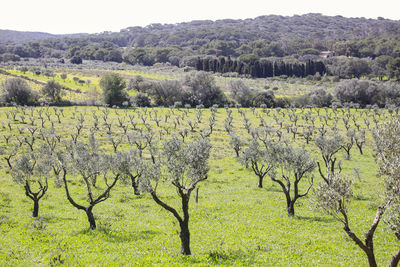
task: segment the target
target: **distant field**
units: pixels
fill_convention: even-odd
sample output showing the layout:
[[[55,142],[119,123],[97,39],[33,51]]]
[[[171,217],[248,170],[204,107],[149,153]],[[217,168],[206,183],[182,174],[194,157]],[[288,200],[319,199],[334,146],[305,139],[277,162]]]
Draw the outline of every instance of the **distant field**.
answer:
[[[118,73],[128,80],[138,75],[144,78],[154,80],[181,80],[186,74],[180,69],[171,67],[159,69],[157,68],[147,68],[143,67],[137,70],[113,70],[79,69],[61,69],[57,68],[53,69],[49,68],[56,76],[50,77],[41,74],[37,75],[31,72],[24,73],[17,70],[6,70],[10,73],[23,76],[40,81],[45,82],[53,79],[64,86],[85,94],[78,94],[67,92],[67,100],[85,100],[89,97],[85,93],[101,90],[99,83],[101,77],[108,73],[113,72]],[[230,81],[240,79],[244,81],[249,87],[258,90],[263,90],[270,89],[274,91],[276,97],[291,97],[306,94],[314,90],[322,88],[333,94],[333,90],[337,83],[332,82],[328,79],[324,81],[310,81],[305,79],[295,78],[289,78],[284,80],[278,79],[255,79],[239,78],[223,77],[219,75],[215,75],[216,83],[223,91],[228,92]],[[64,81],[60,76],[63,73],[68,75]],[[74,81],[74,77],[83,82]],[[33,88],[38,88],[38,85],[34,85]],[[129,94],[134,94],[134,92],[129,92]]]
[[[19,265],[163,265],[186,266],[190,264],[198,265],[249,266],[365,266],[367,262],[365,255],[345,234],[340,223],[330,217],[312,209],[314,197],[313,192],[296,203],[296,217],[288,218],[285,208],[284,197],[279,186],[265,178],[265,189],[257,188],[257,179],[253,172],[239,164],[229,143],[229,134],[225,131],[224,122],[228,112],[219,108],[216,112],[216,123],[210,138],[212,144],[209,179],[199,184],[199,202],[195,203],[193,195],[190,204],[190,221],[192,256],[184,257],[179,254],[178,226],[175,219],[152,200],[149,194],[134,196],[131,185],[120,183],[111,193],[111,198],[95,207],[94,212],[98,225],[98,230],[89,230],[85,214],[71,206],[65,196],[65,189],[54,187],[52,176],[48,193],[42,201],[38,220],[31,218],[32,203],[24,194],[23,187],[13,183],[5,160],[0,160],[0,182],[0,265],[14,266]],[[366,129],[366,140],[363,156],[354,145],[351,151],[351,160],[345,160],[344,151],[340,151],[338,156],[342,163],[343,173],[354,179],[354,195],[349,211],[351,228],[361,237],[368,229],[375,215],[383,188],[382,181],[376,176],[377,168],[373,155],[374,144],[370,129],[383,122],[389,115],[386,110],[357,110],[305,109],[283,110],[277,109],[241,109],[242,113],[248,118],[252,129],[262,128],[261,122],[279,131],[290,144],[307,149],[315,159],[321,161],[321,157],[313,141],[322,125],[326,125],[327,135],[331,135],[336,121],[339,134],[346,136],[343,118],[350,117],[350,129]],[[112,151],[102,119],[105,109],[94,107],[65,107],[59,123],[55,114],[56,109],[44,107],[31,109],[0,108],[0,146],[7,152],[24,136],[29,137],[28,127],[42,128],[39,113],[48,114],[62,140],[70,140],[82,113],[84,120],[80,140],[86,141],[94,122],[93,113],[99,117],[99,130],[94,132],[103,150]],[[154,132],[159,147],[173,134],[188,128],[187,143],[200,136],[200,130],[208,128],[210,110],[202,110],[201,121],[191,132],[187,121],[196,122],[199,110],[150,108],[145,109],[108,109],[112,136],[123,139],[120,150],[132,149],[124,135],[118,119],[131,131],[148,133],[148,129]],[[385,224],[381,223],[375,235],[375,252],[379,266],[388,264],[392,255],[398,248],[398,242]],[[245,128],[242,116],[237,109],[233,109],[233,130],[247,143],[251,136]],[[161,184],[159,189],[160,197],[175,207],[180,207],[174,189],[168,184]],[[77,201],[85,201],[87,197],[77,182],[70,188]],[[314,119],[313,137],[307,146],[302,130],[313,125],[310,118]],[[21,116],[24,111],[28,118],[33,113],[34,127],[29,120],[22,124]],[[321,181],[318,171],[314,171],[316,185]],[[49,129],[52,123],[45,118],[44,128]],[[291,120],[296,113],[298,119],[296,127]],[[294,126],[298,132],[294,139],[291,130]],[[155,120],[155,114],[161,119],[157,127]],[[38,130],[36,144],[42,142]],[[89,75],[84,75],[91,80],[96,84],[96,79]],[[8,146],[3,138],[10,135]],[[278,137],[274,132],[271,137],[276,141]],[[300,189],[304,190],[308,183],[303,183]],[[14,120],[11,115],[13,111],[17,112]],[[147,148],[143,156],[148,157]],[[68,80],[74,75],[68,73]]]

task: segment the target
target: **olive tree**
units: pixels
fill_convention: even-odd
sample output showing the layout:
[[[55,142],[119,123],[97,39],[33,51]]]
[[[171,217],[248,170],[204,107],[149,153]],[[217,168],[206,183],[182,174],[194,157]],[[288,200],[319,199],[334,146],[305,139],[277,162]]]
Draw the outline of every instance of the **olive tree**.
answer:
[[[48,160],[50,159],[40,152],[36,152],[34,153],[29,151],[29,152],[24,153],[16,159],[16,161],[11,172],[14,182],[23,185],[26,196],[32,200],[34,205],[33,210],[33,217],[38,217],[39,211],[39,202],[46,193],[48,189],[48,178],[50,174],[51,168],[51,162]]]
[[[239,136],[234,133],[236,132],[231,131],[230,134],[230,140],[229,144],[233,149],[235,152],[237,158],[239,158],[240,154],[240,150],[241,150],[244,143],[240,138]]]
[[[337,173],[331,176],[330,183],[321,183],[316,191],[316,207],[321,209],[330,214],[339,221],[343,223],[344,230],[349,237],[363,250],[367,257],[369,266],[377,266],[374,250],[374,241],[373,243],[374,234],[386,211],[387,213],[386,222],[393,231],[396,238],[400,240],[400,219],[399,215],[400,207],[399,195],[400,183],[400,123],[397,121],[391,121],[378,128],[374,133],[375,143],[376,141],[377,160],[379,164],[379,174],[385,179],[385,196],[383,197],[382,204],[377,209],[376,215],[369,229],[364,235],[364,240],[351,230],[349,223],[349,218],[347,206],[351,195],[351,181],[343,177]],[[391,259],[390,266],[397,266],[400,259],[400,248]]]
[[[336,164],[336,159],[335,154],[342,148],[342,144],[345,139],[340,135],[336,134],[331,138],[324,136],[318,136],[315,140],[315,145],[319,148],[323,161],[324,161],[325,173],[322,170],[321,166],[319,162],[317,162],[319,172],[324,181],[328,184],[330,183],[330,177],[335,174]]]
[[[161,159],[155,162],[148,162],[146,167],[142,171],[140,183],[142,189],[150,193],[154,201],[163,208],[171,213],[177,220],[180,226],[181,254],[186,255],[191,255],[190,244],[189,219],[189,202],[192,191],[195,189],[198,183],[207,179],[209,169],[208,164],[208,160],[210,155],[211,143],[206,139],[202,138],[189,144],[184,144],[182,140],[175,137],[165,143],[163,149]],[[181,200],[181,205],[182,215],[176,209],[160,198],[157,189],[162,181],[170,183],[177,193]]]
[[[121,171],[121,181],[125,182],[129,181],[134,191],[134,195],[140,195],[139,185],[139,181],[142,175],[142,173],[146,166],[138,150],[131,150],[124,153],[120,153],[121,159],[119,163]]]
[[[272,153],[274,156],[275,168],[268,174],[273,182],[279,183],[286,198],[286,206],[289,217],[294,216],[295,212],[294,205],[298,199],[306,196],[309,192],[313,185],[313,178],[312,171],[315,169],[316,165],[309,152],[303,149],[288,146],[278,143],[271,142],[272,149]],[[300,193],[299,185],[305,178],[309,179],[309,185],[304,193]]]
[[[100,151],[93,134],[89,136],[89,141],[87,145],[80,142],[75,143],[71,142],[67,145],[68,156],[64,157],[60,151],[57,156],[63,170],[63,182],[67,198],[72,205],[79,210],[82,210],[86,213],[91,229],[96,229],[96,224],[92,209],[98,204],[106,200],[110,197],[110,191],[116,184],[120,177],[121,167],[123,159],[118,152],[110,155]],[[67,177],[70,172],[70,179],[74,178],[79,179],[80,183],[78,183],[87,194],[87,204],[78,204],[71,195]],[[102,176],[105,187],[104,191],[99,187],[95,186],[98,176]]]
[[[379,174],[385,178],[386,197],[390,203],[387,219],[386,221],[398,240],[400,240],[400,219],[398,211],[400,210],[400,123],[398,119],[394,119],[379,127],[374,133],[374,137],[376,144],[377,160],[380,165]],[[397,266],[400,259],[400,248],[392,259],[390,266]]]
[[[242,165],[246,166],[251,166],[253,172],[257,175],[258,179],[258,187],[263,189],[263,180],[267,173],[273,169],[275,165],[276,160],[274,155],[275,151],[271,148],[273,143],[267,144],[263,147],[256,141],[258,140],[253,139],[249,146],[245,149],[239,159]]]

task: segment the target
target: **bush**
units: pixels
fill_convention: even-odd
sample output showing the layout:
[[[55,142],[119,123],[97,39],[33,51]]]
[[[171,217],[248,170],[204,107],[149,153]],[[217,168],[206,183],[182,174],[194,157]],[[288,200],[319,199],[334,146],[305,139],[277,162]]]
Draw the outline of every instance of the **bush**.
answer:
[[[33,104],[36,100],[36,96],[29,86],[26,81],[20,78],[10,78],[5,81],[2,85],[2,95],[3,101],[9,103],[13,102],[20,105],[26,105]]]
[[[264,105],[267,107],[271,107],[275,106],[275,99],[274,92],[271,90],[264,90],[260,92],[254,97],[253,104],[253,106],[260,107],[262,106],[260,105]]]
[[[239,104],[243,107],[249,107],[253,105],[254,92],[241,80],[231,80],[229,83],[229,87],[228,87],[232,94],[233,99]]]
[[[332,102],[333,96],[324,89],[317,89],[310,93],[309,92],[310,100],[310,104],[317,107],[328,107],[330,106]]]
[[[127,95],[125,91],[126,83],[124,79],[119,75],[115,73],[104,75],[100,81],[100,85],[103,91],[103,99],[105,103],[111,106],[118,105],[116,106],[121,106],[123,102],[128,100]]]
[[[363,107],[369,104],[371,105],[376,104],[380,106],[385,105],[385,98],[382,85],[375,82],[364,80],[353,79],[349,80],[345,80],[339,83],[335,90],[335,95],[338,100],[342,103],[349,103],[351,102],[360,104]]]
[[[47,83],[42,89],[41,91],[44,96],[48,98],[49,98],[50,101],[56,103],[61,101],[63,93],[61,85],[53,80],[51,80],[47,82]]]
[[[183,85],[187,91],[186,93],[188,97],[185,98],[190,100],[185,103],[195,106],[202,103],[206,107],[210,107],[215,104],[224,105],[227,101],[227,100],[223,92],[216,84],[213,76],[210,74],[203,71],[198,72],[191,72],[184,78]]]
[[[133,103],[138,107],[147,107],[151,106],[151,102],[149,97],[146,94],[142,93],[137,93],[133,98]]]
[[[153,84],[151,88],[150,93],[152,97],[156,104],[157,105],[169,106],[173,105],[176,101],[183,102],[184,100],[184,91],[180,82],[175,80],[164,80]]]
[[[79,56],[75,56],[71,58],[70,62],[73,64],[82,64],[82,58]]]

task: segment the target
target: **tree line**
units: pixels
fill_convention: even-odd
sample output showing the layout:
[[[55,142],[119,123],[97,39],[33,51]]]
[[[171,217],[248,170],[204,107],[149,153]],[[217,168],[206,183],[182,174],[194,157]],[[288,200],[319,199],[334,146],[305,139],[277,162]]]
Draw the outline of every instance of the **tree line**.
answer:
[[[202,58],[198,57],[195,63],[196,69],[200,71],[208,71],[221,73],[234,72],[238,73],[240,75],[244,74],[256,78],[265,78],[285,75],[291,77],[293,76],[298,77],[303,77],[316,74],[323,75],[327,72],[324,63],[320,61],[315,61],[309,60],[305,63],[297,62],[292,63],[283,61],[282,60],[272,61],[265,59],[260,60],[252,55],[243,55],[237,60],[232,60],[229,56],[228,58],[222,57],[211,59],[213,58],[206,57]]]

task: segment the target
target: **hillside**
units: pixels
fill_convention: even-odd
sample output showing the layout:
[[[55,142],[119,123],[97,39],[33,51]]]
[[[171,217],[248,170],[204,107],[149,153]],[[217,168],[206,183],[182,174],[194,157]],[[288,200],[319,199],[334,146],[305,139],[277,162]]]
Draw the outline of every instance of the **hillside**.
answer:
[[[62,35],[62,34],[59,35],[42,32],[31,32],[23,31],[5,30],[1,30],[0,28],[0,44],[13,43],[23,43],[51,38],[75,37],[80,37],[88,34],[79,33],[77,34],[66,34]]]
[[[394,58],[400,57],[400,21],[381,18],[374,19],[358,18],[347,18],[340,16],[327,16],[313,13],[304,15],[285,16],[271,15],[242,20],[226,19],[214,21],[208,20],[186,22],[174,24],[152,24],[145,27],[129,27],[118,32],[105,32],[96,34],[65,36],[58,36],[36,41],[22,44],[0,44],[0,61],[15,61],[21,58],[75,58],[74,62],[78,63],[82,60],[97,60],[150,66],[156,63],[168,63],[178,66],[193,66],[193,59],[199,56],[221,56],[237,58],[243,55],[253,54],[258,58],[279,57],[295,57],[295,60],[305,55],[319,56],[322,51],[335,51],[336,55],[361,58],[370,58],[374,59],[381,56],[388,56]],[[40,34],[15,32],[15,39],[21,41],[36,38],[45,38],[46,34]],[[13,36],[12,32],[8,32],[9,40]],[[5,42],[5,38],[0,37],[0,43]],[[385,59],[385,65],[389,61]]]

